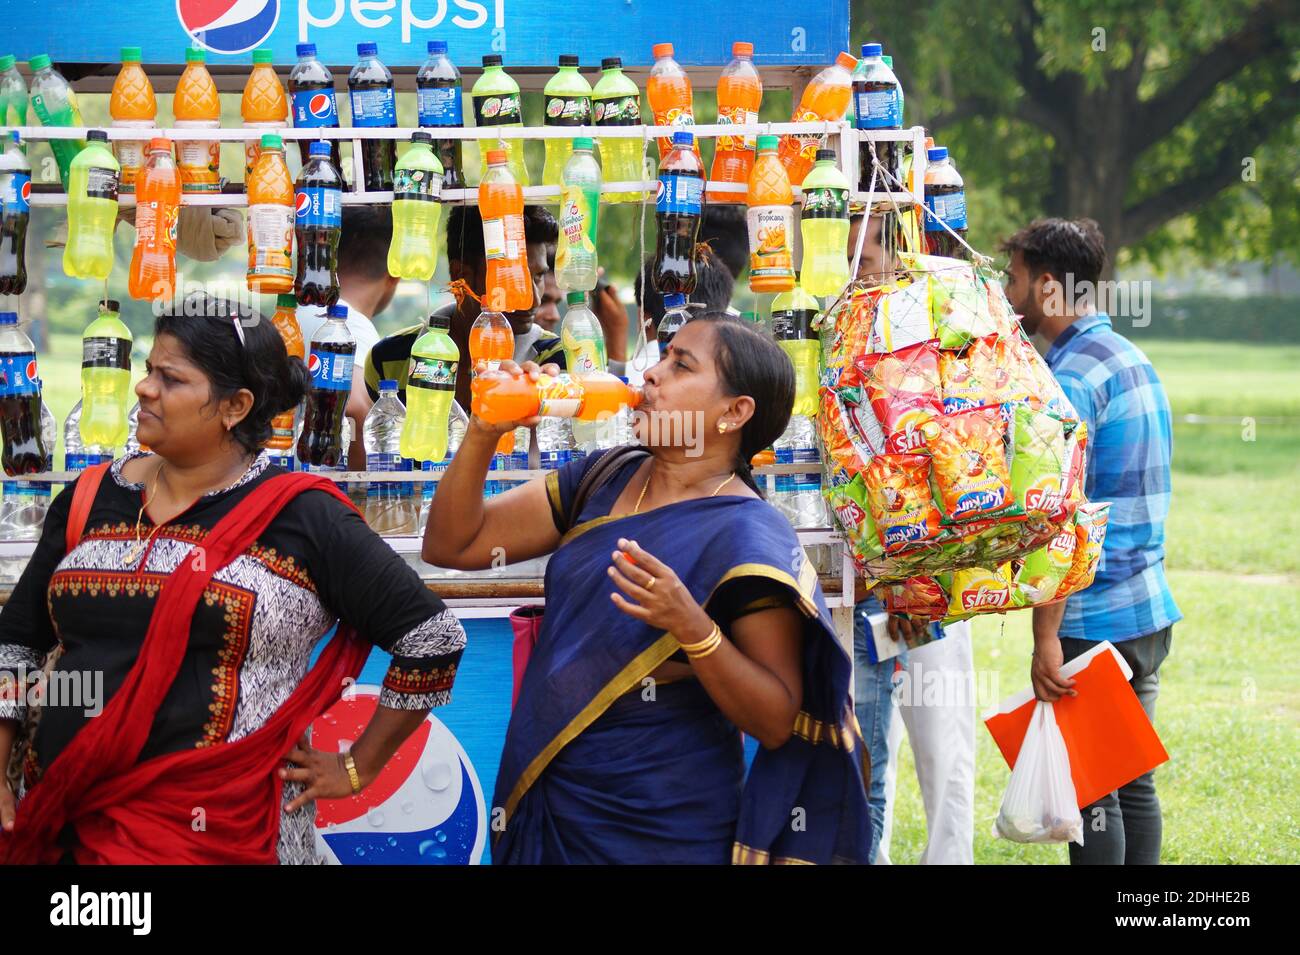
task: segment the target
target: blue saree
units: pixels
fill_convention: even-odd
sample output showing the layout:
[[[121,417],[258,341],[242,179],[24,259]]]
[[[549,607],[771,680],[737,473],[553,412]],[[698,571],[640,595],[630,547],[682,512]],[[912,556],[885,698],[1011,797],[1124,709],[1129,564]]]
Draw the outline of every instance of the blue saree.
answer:
[[[593,496],[550,560],[546,574],[547,610],[509,726],[492,805],[504,810],[504,827],[494,833],[493,861],[506,864],[619,863],[867,863],[871,833],[865,786],[870,767],[849,700],[850,659],[837,640],[814,572],[784,516],[762,500],[733,496],[691,500],[622,518],[603,517],[637,468],[635,460]],[[715,611],[713,598],[726,583],[753,577],[775,587],[803,616],[803,704],[788,742],[774,750],[760,749],[746,777],[741,735],[693,678],[651,685],[645,678],[679,649],[676,639],[621,613],[608,598],[615,587],[605,572],[619,537],[629,537],[670,566],[706,610]],[[562,515],[590,458],[551,476],[548,486],[554,511]]]

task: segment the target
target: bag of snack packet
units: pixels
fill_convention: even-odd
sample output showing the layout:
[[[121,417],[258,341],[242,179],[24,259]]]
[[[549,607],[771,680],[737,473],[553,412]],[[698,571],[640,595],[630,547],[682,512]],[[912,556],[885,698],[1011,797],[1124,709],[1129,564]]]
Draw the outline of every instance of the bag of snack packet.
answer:
[[[953,571],[949,590],[950,598],[948,612],[953,618],[961,618],[980,613],[1003,612],[1023,604],[1017,598],[1010,562],[1006,563],[993,570],[977,567]]]
[[[991,347],[986,345],[984,340],[977,340],[963,353],[942,349],[939,354],[939,366],[943,412],[949,413],[996,403],[993,383],[990,376],[993,366],[990,354],[986,356],[985,351],[991,352]]]
[[[930,458],[921,454],[882,454],[874,457],[865,470],[865,481],[868,503],[886,554],[897,553],[919,543],[933,539],[939,534],[941,517],[932,497],[929,480]]]
[[[1028,339],[1018,337],[1011,340],[1016,343],[1029,380],[1032,384],[1031,393],[1031,403],[1065,420],[1078,420],[1077,413],[1069,401],[1059,383],[1044,360]]]
[[[1019,321],[1006,295],[1000,274],[986,268],[976,267],[976,276],[987,298],[990,321],[996,334],[1002,337],[1018,337],[1020,333]]]
[[[904,453],[914,451],[923,446],[924,440],[920,432],[921,425],[942,412],[938,343],[932,340],[915,344],[891,353],[879,353],[861,356],[855,362],[872,409],[886,437],[886,450],[892,453]]]
[[[972,409],[931,419],[922,426],[926,447],[933,463],[933,475],[946,523],[956,523],[997,514],[1021,513],[1012,495],[1007,455],[1006,430],[1000,409],[994,406]]]
[[[821,380],[824,386],[833,388],[841,386],[841,376],[853,369],[855,357],[872,352],[871,341],[880,299],[884,295],[885,289],[857,290],[836,312],[834,318],[834,328],[829,337],[829,342]]]
[[[983,284],[978,280],[973,265],[962,260],[937,256],[903,253],[899,258],[906,269],[925,273],[930,283],[933,325],[941,347],[947,349],[961,349],[972,339],[997,333],[998,329],[989,310],[989,296]]]
[[[1050,520],[1060,524],[1072,520],[1075,508],[1085,502],[1084,485],[1086,460],[1087,426],[1083,423],[1077,423],[1065,438],[1065,462],[1061,478],[1062,494],[1061,505],[1049,515]]]
[[[1059,530],[1046,545],[1026,555],[1015,579],[1016,587],[1027,605],[1041,605],[1053,601],[1060,585],[1071,568],[1078,540],[1072,524]]]
[[[1062,580],[1057,591],[1057,597],[1068,596],[1083,590],[1093,582],[1101,556],[1111,502],[1090,502],[1079,505],[1075,511],[1074,520],[1077,542],[1070,569]]]
[[[1044,411],[1036,411],[1027,405],[1015,405],[1013,411],[1013,450],[1011,466],[1012,492],[1017,503],[1028,516],[1046,517],[1058,511],[1064,501],[1062,481],[1068,462],[1063,426],[1059,418]]]
[[[986,370],[981,366],[980,371],[993,385],[995,402],[1004,404],[1026,402],[1037,389],[1033,376],[1021,353],[1019,339],[997,338],[985,339],[987,350],[981,351],[981,360],[991,362],[991,370]]]
[[[884,438],[876,426],[872,441],[867,440],[857,424],[858,420],[874,422],[868,409],[861,415],[851,416],[849,408],[835,391],[822,388],[819,395],[821,406],[817,421],[828,469],[837,468],[847,473],[849,477],[862,473],[872,458],[883,450]]]
[[[881,584],[876,593],[881,599],[885,609],[888,613],[904,614],[929,620],[939,620],[948,614],[949,597],[937,579],[930,576],[915,576],[899,582]]]
[[[833,512],[855,555],[864,560],[871,560],[882,556],[884,552],[867,500],[866,486],[862,474],[856,474],[847,482],[837,483],[833,481],[825,487],[823,493],[829,508]]]
[[[931,284],[925,275],[916,279],[885,288],[876,309],[868,351],[883,353],[892,352],[919,343],[929,341],[935,337],[932,313]]]

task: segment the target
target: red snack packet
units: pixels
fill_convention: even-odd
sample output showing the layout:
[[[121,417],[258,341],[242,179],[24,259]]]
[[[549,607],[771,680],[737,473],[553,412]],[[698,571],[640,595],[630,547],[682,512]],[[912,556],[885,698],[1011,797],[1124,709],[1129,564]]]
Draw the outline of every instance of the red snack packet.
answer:
[[[871,407],[886,436],[886,450],[895,453],[904,453],[924,447],[924,439],[920,432],[921,425],[943,412],[937,339],[915,344],[891,353],[860,356],[855,363],[862,377]]]

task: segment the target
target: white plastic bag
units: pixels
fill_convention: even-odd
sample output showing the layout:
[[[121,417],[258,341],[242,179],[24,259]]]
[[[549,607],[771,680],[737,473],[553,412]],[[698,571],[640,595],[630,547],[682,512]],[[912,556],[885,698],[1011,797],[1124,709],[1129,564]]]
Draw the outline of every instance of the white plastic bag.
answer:
[[[1069,757],[1062,734],[1056,722],[1052,702],[1038,701],[1023,741],[994,826],[994,835],[1021,843],[1083,842],[1083,821],[1077,805],[1077,798],[1070,771]]]

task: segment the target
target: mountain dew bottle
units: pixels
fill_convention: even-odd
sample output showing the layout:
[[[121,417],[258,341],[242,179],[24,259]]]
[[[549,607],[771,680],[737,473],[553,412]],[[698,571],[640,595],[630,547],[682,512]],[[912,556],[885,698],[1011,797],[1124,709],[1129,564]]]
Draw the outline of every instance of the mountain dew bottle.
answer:
[[[559,235],[555,263],[556,281],[560,288],[585,292],[593,290],[597,282],[597,227],[602,178],[600,168],[593,155],[594,144],[591,138],[579,137],[572,141],[572,154],[563,169],[559,213]]]
[[[417,462],[441,462],[448,451],[450,418],[460,354],[458,348],[449,335],[450,318],[436,313],[430,316],[429,328],[413,345],[407,385],[407,408],[399,445],[402,456]]]
[[[507,126],[522,127],[522,100],[518,83],[503,70],[501,55],[489,54],[482,57],[483,72],[472,87],[471,95],[476,127]],[[509,171],[520,186],[528,186],[530,182],[524,158],[524,144],[522,138],[502,139],[508,157]],[[488,165],[488,152],[500,148],[496,139],[479,139],[480,158],[484,171]]]
[[[801,415],[812,418],[817,414],[821,345],[813,323],[819,311],[819,303],[800,285],[796,284],[793,289],[777,295],[771,305],[772,336],[789,357],[795,372],[796,394],[792,415]]]
[[[818,149],[815,165],[802,182],[803,206],[801,226],[803,245],[802,288],[809,294],[819,296],[838,295],[849,280],[847,245],[849,230],[848,202],[849,182],[836,163],[834,150]]]
[[[636,84],[623,73],[621,59],[616,57],[602,59],[602,75],[592,92],[593,120],[597,127],[632,126],[641,124],[640,92]],[[600,142],[602,172],[606,181],[640,181],[646,178],[643,145],[640,139],[607,137]],[[605,198],[609,203],[640,202],[641,193],[613,193]]]
[[[397,162],[394,171],[394,199],[392,205],[393,230],[388,256],[388,272],[395,277],[423,281],[431,280],[437,261],[438,226],[441,206],[439,200],[444,171],[443,166],[433,151],[433,140],[429,133],[421,131],[413,134],[411,146]]]
[[[83,357],[81,373],[82,403],[79,430],[83,445],[115,448],[125,446],[128,436],[128,414],[131,390],[131,350],[134,336],[120,318],[118,301],[106,300],[100,303],[98,316],[83,332]]]
[[[544,89],[544,124],[548,127],[580,127],[590,125],[592,108],[592,87],[578,71],[579,57],[571,55],[560,55],[558,72],[548,81]],[[546,139],[545,144],[546,155],[542,183],[548,186],[560,185],[565,166],[573,150],[573,140],[568,137]]]

